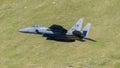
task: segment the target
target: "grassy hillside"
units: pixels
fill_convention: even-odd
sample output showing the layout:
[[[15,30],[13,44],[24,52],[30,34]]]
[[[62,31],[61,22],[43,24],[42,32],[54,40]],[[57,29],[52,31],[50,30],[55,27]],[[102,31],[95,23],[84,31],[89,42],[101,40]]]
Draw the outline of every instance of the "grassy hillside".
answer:
[[[0,68],[66,68],[66,67],[71,65],[75,68],[120,68],[120,38],[120,8],[119,9],[120,4],[120,0],[0,0]],[[67,29],[70,29],[75,22],[81,17],[84,18],[84,25],[88,23],[89,21],[92,25],[92,27],[89,36],[94,39],[98,41],[96,42],[87,41],[85,42],[81,42],[77,41],[72,43],[59,42],[53,41],[48,41],[44,38],[39,35],[35,35],[19,33],[18,30],[25,27],[34,25],[35,24],[42,24],[46,26],[49,26],[53,24],[57,24],[61,25]]]

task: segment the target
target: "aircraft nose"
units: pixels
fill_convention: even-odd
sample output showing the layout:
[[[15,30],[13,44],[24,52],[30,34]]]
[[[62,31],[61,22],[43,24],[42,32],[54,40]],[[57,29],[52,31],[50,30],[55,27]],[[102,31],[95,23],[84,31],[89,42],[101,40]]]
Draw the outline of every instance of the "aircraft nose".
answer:
[[[20,29],[19,32],[26,32],[26,30],[24,29]]]
[[[19,32],[26,33],[34,33],[34,29],[30,27],[26,27],[28,28],[23,28],[19,30]]]

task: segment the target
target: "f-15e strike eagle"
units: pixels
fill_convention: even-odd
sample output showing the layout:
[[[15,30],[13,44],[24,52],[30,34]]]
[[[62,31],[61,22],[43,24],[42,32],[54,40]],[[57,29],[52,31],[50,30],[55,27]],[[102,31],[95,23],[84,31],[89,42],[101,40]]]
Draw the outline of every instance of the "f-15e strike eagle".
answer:
[[[81,31],[81,29],[83,22],[83,18],[82,18],[80,19],[79,19],[75,25],[69,30],[67,30],[61,26],[59,25],[55,25],[55,24],[49,27],[45,27],[40,25],[37,25],[30,27],[20,29],[19,32],[25,33],[36,34],[41,34],[42,36],[47,38],[47,40],[52,40],[66,42],[74,42],[75,40],[84,41],[86,40],[84,39],[88,40],[93,41],[95,42],[96,41],[88,37],[89,30],[90,30],[91,25],[89,22]]]

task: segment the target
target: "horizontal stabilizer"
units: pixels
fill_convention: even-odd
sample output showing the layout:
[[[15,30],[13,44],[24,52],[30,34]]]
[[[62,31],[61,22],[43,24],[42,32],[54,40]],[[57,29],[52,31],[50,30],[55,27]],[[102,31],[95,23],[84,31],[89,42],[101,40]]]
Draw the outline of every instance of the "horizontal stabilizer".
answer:
[[[89,40],[95,42],[96,42],[96,40],[89,38],[85,38],[83,39]]]

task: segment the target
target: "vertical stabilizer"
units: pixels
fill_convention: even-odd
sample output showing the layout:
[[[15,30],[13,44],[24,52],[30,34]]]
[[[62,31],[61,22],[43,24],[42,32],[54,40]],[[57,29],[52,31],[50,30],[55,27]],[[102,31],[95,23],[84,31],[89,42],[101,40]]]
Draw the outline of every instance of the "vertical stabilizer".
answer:
[[[82,31],[84,36],[85,36],[86,39],[88,37],[88,35],[91,25],[89,22],[83,29]]]
[[[68,32],[70,34],[72,34],[73,31],[80,31],[82,26],[83,20],[83,18],[80,18],[77,22]]]

